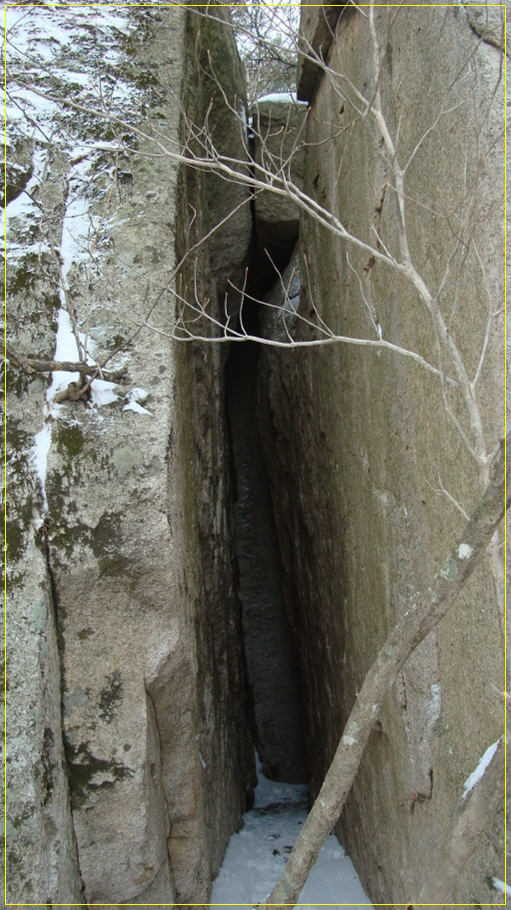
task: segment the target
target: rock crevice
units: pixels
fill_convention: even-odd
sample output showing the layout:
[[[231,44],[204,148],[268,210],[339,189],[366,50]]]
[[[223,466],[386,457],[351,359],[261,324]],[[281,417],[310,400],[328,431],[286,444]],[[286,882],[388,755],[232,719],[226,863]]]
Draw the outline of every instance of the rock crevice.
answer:
[[[71,149],[68,70],[54,75],[63,100],[48,121],[56,146],[22,135],[9,139],[20,160],[9,172],[8,206],[27,196],[26,209],[10,209],[13,250],[8,273],[13,349],[51,361],[64,326],[94,353],[113,354],[111,374],[78,400],[11,362],[8,391],[8,473],[13,513],[8,513],[7,888],[8,903],[206,904],[229,838],[254,796],[254,742],[269,777],[292,782],[309,779],[316,795],[360,685],[381,643],[413,594],[427,583],[457,531],[456,502],[469,512],[478,495],[478,469],[456,428],[472,432],[455,385],[441,386],[449,352],[403,271],[367,244],[398,253],[401,225],[390,159],[375,125],[345,85],[378,94],[406,167],[407,232],[412,259],[437,296],[449,331],[467,362],[490,452],[503,429],[495,402],[503,401],[502,249],[493,218],[500,201],[502,72],[492,41],[500,34],[497,11],[482,19],[460,10],[374,8],[375,23],[389,42],[376,78],[368,18],[355,7],[327,5],[302,15],[304,42],[319,58],[302,61],[299,94],[310,106],[271,96],[254,105],[252,162],[243,120],[244,78],[224,8],[121,9],[104,20],[127,128],[120,153],[105,122],[76,117]],[[482,565],[464,594],[463,613],[452,612],[406,664],[380,714],[337,831],[352,855],[368,893],[377,904],[399,903],[420,892],[425,867],[433,867],[447,838],[462,784],[501,729],[502,646],[492,575]],[[279,351],[250,341],[225,343],[224,317],[252,336],[287,342],[309,340],[326,325],[340,337],[385,338],[438,364],[438,376],[388,350],[343,345]],[[491,877],[502,872],[500,817],[458,887],[458,901],[492,904]],[[154,149],[151,131],[173,149],[201,156],[205,136],[243,172],[235,182]],[[59,11],[44,7],[16,22],[35,56],[47,21],[45,55],[63,33],[51,26]],[[293,180],[312,202],[308,210],[259,187],[251,198],[245,175],[265,165],[269,181]],[[70,9],[65,25],[87,46],[95,79],[98,30]],[[365,244],[361,250],[312,216],[316,201]],[[87,228],[80,239],[74,201],[86,185]],[[467,223],[474,233],[458,247],[458,230]],[[465,192],[472,173],[479,192]],[[320,77],[325,59],[335,75]]]

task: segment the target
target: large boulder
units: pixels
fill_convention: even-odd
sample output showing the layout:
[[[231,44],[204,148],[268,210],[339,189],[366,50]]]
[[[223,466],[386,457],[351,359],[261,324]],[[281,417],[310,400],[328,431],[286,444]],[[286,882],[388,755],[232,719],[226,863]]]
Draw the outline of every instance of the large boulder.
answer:
[[[500,50],[474,33],[472,16],[463,11],[424,8],[394,11],[376,6],[373,12],[378,48],[373,48],[370,24],[363,10],[345,10],[329,37],[328,63],[331,69],[310,88],[304,190],[313,202],[301,222],[301,293],[299,306],[284,299],[290,278],[284,274],[273,297],[273,338],[285,341],[286,327],[296,342],[319,339],[327,333],[372,342],[366,349],[339,341],[322,349],[264,350],[259,381],[270,430],[265,433],[283,562],[287,603],[303,672],[313,792],[317,793],[363,679],[392,626],[441,566],[485,486],[491,454],[503,432],[504,396],[504,250],[502,125],[505,117]],[[464,783],[489,745],[498,739],[504,728],[504,630],[498,549],[473,576],[458,604],[404,666],[378,719],[338,829],[373,903],[413,902],[443,852],[462,802]],[[499,813],[460,880],[453,901],[490,904],[503,899],[492,887],[492,877],[504,878],[504,819]],[[381,107],[404,174],[404,189],[398,186],[376,117],[366,114],[361,95]],[[394,262],[406,261],[403,223],[411,262],[435,299],[431,308],[419,280],[414,285]],[[342,228],[314,218],[315,202],[330,211]],[[455,344],[471,384],[460,393],[464,373],[452,352]],[[400,346],[401,354],[377,348],[381,340]],[[376,51],[382,66],[373,71]],[[406,351],[423,358],[414,362]]]
[[[178,9],[81,12],[58,21],[60,12],[37,9],[15,24],[38,54],[73,39],[87,89],[93,93],[95,66],[107,48],[125,123],[123,131],[92,115],[70,117],[65,100],[74,96],[56,53],[53,92],[62,91],[63,103],[44,108],[45,125],[54,134],[54,148],[36,136],[32,169],[26,167],[31,195],[9,209],[11,245],[9,341],[19,355],[53,357],[57,329],[57,359],[77,360],[72,321],[89,351],[100,357],[117,351],[109,367],[129,370],[123,384],[95,380],[90,394],[77,401],[68,377],[60,384],[60,405],[45,376],[20,372],[13,354],[9,371],[10,520],[8,538],[11,581],[8,614],[8,843],[7,900],[20,902],[119,904],[205,903],[230,834],[239,826],[253,787],[253,758],[246,712],[238,604],[233,587],[229,477],[219,348],[180,345],[171,337],[185,298],[193,304],[199,285],[213,305],[230,269],[240,268],[249,241],[248,217],[238,219],[235,250],[228,231],[218,231],[212,245],[202,240],[216,218],[206,203],[213,191],[205,175],[188,172],[172,153],[181,149],[185,127],[181,111],[193,95],[198,118],[209,110],[211,80],[203,61],[221,61],[234,96],[244,94],[233,38],[221,21]],[[176,278],[175,269],[197,224],[200,254]],[[209,118],[214,132],[217,114],[222,135],[234,125],[217,100]],[[247,150],[236,131],[229,147],[242,159]],[[204,44],[202,62],[195,55],[201,22]],[[240,203],[241,191],[236,187],[226,206]]]

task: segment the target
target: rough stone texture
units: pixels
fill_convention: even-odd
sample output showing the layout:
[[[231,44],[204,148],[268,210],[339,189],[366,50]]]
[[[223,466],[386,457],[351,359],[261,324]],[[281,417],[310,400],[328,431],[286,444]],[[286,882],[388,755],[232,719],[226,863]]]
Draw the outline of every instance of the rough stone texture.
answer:
[[[195,34],[195,46],[189,45],[189,57],[196,60],[202,80],[203,100],[201,113],[197,111],[196,122],[207,125],[208,132],[218,154],[239,162],[240,169],[248,171],[249,159],[246,119],[246,96],[244,74],[238,53],[226,52],[226,35],[230,33],[228,9],[217,6],[213,17],[192,20]],[[248,243],[252,228],[252,222],[247,188],[234,181],[230,182],[213,173],[208,176],[204,230],[208,232],[219,226],[212,235],[209,246],[212,274],[222,306],[226,294],[236,303],[238,295],[232,286],[241,289],[244,269],[247,263]],[[195,108],[197,97],[191,96],[186,107],[188,117]],[[229,100],[227,105],[224,100],[224,95]]]
[[[195,173],[187,174],[169,158],[152,156],[152,142],[139,139],[138,153],[123,160],[123,176],[112,193],[106,237],[100,245],[92,284],[86,284],[86,268],[72,268],[70,282],[79,317],[89,299],[89,334],[100,351],[127,339],[163,285],[170,289],[151,319],[163,335],[144,330],[128,346],[129,379],[112,404],[98,409],[67,401],[53,424],[46,485],[48,516],[42,530],[32,524],[43,511],[29,452],[42,420],[45,382],[12,375],[10,447],[16,479],[10,488],[11,505],[24,519],[14,520],[8,543],[13,569],[13,592],[9,602],[9,836],[8,899],[17,901],[166,904],[175,901],[205,903],[230,833],[238,827],[253,785],[253,761],[246,712],[238,606],[233,588],[229,481],[220,353],[217,348],[178,346],[169,335],[175,312],[172,271],[195,222],[207,223],[208,181]],[[209,104],[208,81],[195,56],[199,20],[215,54],[230,75],[239,68],[231,38],[218,39],[219,25],[177,9],[154,13],[136,63],[151,61],[151,89],[159,101],[150,113],[172,148],[178,148],[184,129],[175,92],[186,102],[191,95],[204,116]],[[13,266],[10,335],[24,353],[52,351],[58,296],[50,275],[36,283]],[[246,219],[238,225],[236,246],[227,233],[216,235],[214,250],[202,244],[199,259],[180,278],[179,292],[194,294],[196,280],[214,302],[220,278],[213,268],[221,251],[224,280],[230,263],[234,272],[245,258],[249,235]],[[145,413],[124,409],[133,387],[146,390]],[[68,162],[64,160],[55,196],[65,199]],[[104,198],[89,201],[93,214],[103,213]],[[55,233],[63,211],[55,198]],[[241,201],[237,188],[225,206]],[[230,92],[240,94],[243,86],[230,83]],[[138,123],[150,130],[150,119]]]
[[[316,793],[362,679],[396,616],[437,569],[464,521],[442,487],[469,513],[480,496],[478,469],[445,411],[438,377],[396,355],[340,345],[319,349],[265,352],[260,370],[262,395],[267,395],[272,434],[265,433],[285,576],[287,603],[303,669],[309,743]],[[339,829],[372,900],[380,904],[413,901],[448,835],[464,780],[503,730],[503,642],[492,575],[484,564],[455,609],[405,666],[379,718]],[[440,303],[471,376],[475,376],[485,337],[489,305],[499,311],[503,297],[503,104],[498,50],[478,42],[463,11],[411,9],[398,12],[379,81],[384,109],[393,136],[400,124],[398,152],[403,163],[442,111],[461,103],[426,136],[406,175],[409,244],[413,260],[429,287],[439,287],[479,159],[482,178],[471,220],[475,245],[456,257]],[[350,80],[372,97],[374,78],[368,22],[354,10],[340,19],[328,62],[344,78],[317,84],[308,121],[305,191],[340,217],[346,228],[368,243],[375,243],[375,227],[387,249],[398,257],[395,193],[382,161],[379,132],[341,95]],[[378,339],[378,324],[383,337],[440,363],[429,317],[408,281],[305,217],[301,226],[303,288],[299,313],[314,320],[313,301],[327,324],[340,334]],[[503,429],[503,314],[495,318],[476,391],[489,452]],[[504,871],[503,818],[498,817],[459,884],[455,902],[495,904],[503,899],[487,882]],[[470,432],[464,408],[453,391],[448,397],[464,430]],[[392,13],[382,8],[376,15],[378,34],[385,34]],[[295,337],[311,337],[298,323]]]
[[[511,34],[511,26],[505,13],[505,6],[507,9],[508,3],[497,6],[490,6],[482,4],[478,7],[468,7],[466,10],[467,19],[474,33],[490,45],[503,51],[506,49],[506,40],[508,47]]]
[[[19,903],[167,904],[173,901],[205,903],[229,835],[238,825],[253,785],[234,553],[224,402],[224,346],[171,341],[176,307],[191,318],[195,331],[212,336],[212,325],[192,309],[195,300],[216,318],[230,278],[238,284],[247,258],[249,198],[242,188],[177,164],[139,136],[137,151],[114,163],[107,151],[102,195],[86,197],[96,220],[109,208],[92,257],[69,271],[70,297],[97,350],[111,350],[129,337],[164,288],[151,320],[158,332],[141,331],[122,353],[130,373],[115,402],[100,409],[67,401],[51,426],[52,441],[46,479],[47,513],[33,459],[34,438],[43,424],[46,383],[9,368],[9,449],[8,756],[7,901]],[[261,413],[282,559],[284,595],[305,684],[308,750],[316,792],[364,674],[395,617],[437,568],[462,520],[441,486],[469,512],[479,496],[478,471],[445,413],[438,378],[393,354],[342,347],[261,356]],[[470,213],[476,242],[454,261],[441,303],[473,378],[477,370],[491,301],[497,310],[503,297],[500,209],[504,163],[501,154],[502,106],[496,12],[402,8],[396,16],[379,83],[392,132],[400,125],[398,153],[406,159],[425,138],[406,175],[411,254],[427,283],[439,287],[478,162],[482,192]],[[465,778],[502,729],[502,641],[492,579],[483,565],[457,608],[406,665],[380,717],[340,829],[375,903],[412,900],[442,849]],[[137,88],[137,123],[164,136],[170,150],[199,139],[206,124],[220,151],[248,164],[246,141],[238,116],[243,91],[238,60],[218,35],[222,22],[177,8],[140,12],[140,33],[123,44]],[[304,218],[301,314],[314,319],[311,294],[325,321],[339,332],[392,339],[440,365],[430,324],[409,284],[363,252],[347,249],[332,234]],[[395,197],[376,134],[327,79],[313,76],[305,189],[369,244],[378,230],[387,248],[397,251]],[[45,251],[48,227],[42,221],[23,234],[21,223],[13,226],[18,247],[9,274],[9,337],[25,353],[51,353],[59,304],[55,261]],[[342,13],[327,57],[335,68],[369,93],[375,88],[367,20],[353,8]],[[490,449],[502,431],[502,316],[495,318],[477,390]],[[461,882],[455,900],[483,904],[501,902],[487,884],[493,874],[504,877],[499,817]],[[58,248],[73,167],[71,149],[53,153],[34,199],[46,208]],[[30,140],[13,145],[17,166],[9,169],[6,198],[13,201],[37,168]],[[291,275],[286,328],[308,338],[294,312],[298,293]],[[145,413],[124,408],[136,387],[146,389]],[[273,250],[286,230],[286,217],[275,207]],[[324,46],[317,21],[310,26],[310,44]],[[297,230],[295,211],[284,243],[287,253]],[[236,213],[203,244],[201,238],[235,209]],[[445,108],[460,104],[459,110],[441,116],[437,128],[423,135]],[[454,414],[467,430],[465,413],[453,397]],[[376,16],[385,33],[389,12],[383,7]],[[283,317],[270,329],[285,338]],[[177,281],[172,269],[188,254]],[[233,110],[220,110],[224,91]],[[279,127],[278,144],[292,136]]]
[[[62,732],[61,701],[61,659],[51,579],[48,573],[46,530],[41,521],[41,493],[32,455],[34,437],[41,429],[46,383],[39,377],[26,377],[9,370],[7,374],[8,407],[6,428],[8,501],[6,527],[6,542],[8,559],[7,590],[7,730],[8,744],[6,770],[6,817],[8,886],[6,900],[12,902],[33,899],[79,903],[83,902],[72,823]],[[30,254],[20,261],[17,269],[8,270],[9,318],[13,316],[14,294],[17,302],[13,323],[21,343],[39,351],[53,344],[51,323],[55,308],[55,290],[35,267],[36,263]],[[65,163],[57,158],[43,197],[50,212],[58,211],[64,195],[62,172]],[[47,256],[42,259],[48,274],[56,278],[51,258]],[[18,196],[17,187],[8,184],[7,194],[12,200]]]

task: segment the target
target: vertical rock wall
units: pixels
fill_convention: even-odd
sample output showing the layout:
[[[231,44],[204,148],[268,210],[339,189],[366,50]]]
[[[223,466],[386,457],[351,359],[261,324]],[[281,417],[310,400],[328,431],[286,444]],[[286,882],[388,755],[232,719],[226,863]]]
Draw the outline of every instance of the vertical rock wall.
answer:
[[[477,501],[485,478],[470,450],[473,427],[456,387],[443,388],[441,378],[402,355],[339,344],[320,349],[265,352],[260,371],[261,391],[272,430],[266,434],[291,624],[296,633],[303,673],[314,790],[318,789],[357,691],[389,629],[413,596],[437,570],[464,523],[459,507],[469,514]],[[488,454],[503,431],[503,196],[504,192],[502,58],[499,48],[481,41],[464,10],[376,9],[375,22],[382,62],[377,81],[368,17],[351,8],[322,31],[310,18],[323,16],[323,9],[303,12],[309,47],[318,41],[333,73],[332,78],[306,63],[302,68],[302,97],[310,99],[304,190],[361,241],[401,262],[398,201],[393,175],[386,164],[381,133],[353,87],[375,102],[377,93],[402,166],[409,162],[405,180],[407,232],[413,264],[438,298],[441,314],[455,340],[470,378]],[[404,667],[376,725],[358,777],[338,829],[374,902],[389,903],[415,900],[427,874],[441,854],[455,817],[464,782],[487,747],[503,733],[503,628],[494,579],[486,561],[455,608]],[[389,341],[416,353],[452,378],[453,365],[445,346],[436,340],[430,315],[408,279],[358,246],[346,242],[312,217],[301,216],[302,290],[299,313],[315,322],[314,307],[336,334]],[[498,817],[454,895],[458,902],[493,903],[502,899],[487,883],[503,870],[503,818]],[[316,333],[297,323],[294,338],[309,339]]]
[[[239,826],[253,783],[253,761],[246,715],[238,611],[233,585],[226,436],[223,412],[222,357],[218,347],[176,345],[171,336],[180,295],[205,293],[214,313],[228,274],[237,277],[246,253],[250,231],[246,190],[223,186],[223,195],[198,173],[188,172],[139,133],[128,152],[109,162],[98,197],[85,197],[92,223],[99,226],[93,255],[69,265],[67,285],[79,325],[97,352],[123,347],[113,364],[127,366],[130,378],[110,390],[110,404],[65,401],[47,417],[46,380],[10,369],[11,524],[8,545],[13,567],[8,611],[8,775],[9,807],[7,900],[21,902],[143,903],[205,902],[230,833]],[[240,105],[244,93],[241,72],[231,35],[216,22],[175,9],[150,12],[130,41],[110,42],[108,54],[124,53],[139,92],[132,99],[136,127],[176,152],[188,138],[181,107],[203,124],[213,90]],[[24,262],[10,271],[11,342],[23,353],[52,355],[59,304],[57,262],[48,254],[29,272]],[[63,250],[64,219],[73,185],[73,154],[52,154],[34,192],[47,198],[56,248]],[[238,204],[235,245],[227,228],[199,247],[177,285],[174,270],[194,234],[198,239]],[[218,103],[208,120],[241,159],[247,154],[237,119]],[[34,470],[34,436],[44,427],[39,443],[48,445],[47,459]],[[132,336],[159,295],[149,328]],[[49,228],[41,220],[34,235],[43,245]],[[96,141],[115,144],[103,123]]]
[[[67,100],[80,97],[76,77],[99,50],[110,68],[98,102],[116,90],[122,116],[116,122],[81,109],[39,107],[38,116],[56,142],[20,131],[10,139],[14,161],[5,195],[10,203],[9,338],[19,354],[51,356],[68,314],[91,350],[114,353],[111,368],[127,367],[129,376],[115,386],[95,382],[90,400],[55,402],[47,380],[9,365],[9,500],[7,902],[160,904],[206,902],[230,832],[238,826],[253,784],[235,567],[224,402],[225,345],[172,340],[177,312],[197,335],[214,336],[218,313],[233,314],[247,261],[251,227],[247,189],[196,168],[184,168],[170,153],[183,149],[202,157],[205,138],[248,169],[241,69],[220,7],[216,18],[176,9],[97,13],[100,23],[65,16],[73,38],[66,42],[62,22],[32,31],[33,55],[63,41],[68,54],[86,54],[62,76],[55,63],[53,91]],[[383,639],[412,596],[433,575],[479,495],[486,471],[470,453],[476,421],[449,382],[453,366],[411,281],[401,272],[302,213],[302,289],[299,307],[293,264],[281,287],[287,288],[285,315],[266,330],[309,340],[318,314],[338,334],[389,340],[436,366],[436,374],[402,355],[341,345],[260,355],[260,409],[280,547],[286,605],[300,660],[313,791],[317,792],[353,699]],[[407,235],[413,262],[425,283],[437,293],[441,315],[462,355],[488,452],[502,431],[503,161],[502,66],[498,14],[454,9],[377,9],[374,26],[386,48],[376,68],[368,18],[354,8],[326,8],[304,13],[305,42],[331,63],[333,80],[305,61],[299,91],[309,102],[304,189],[363,243],[400,260],[398,196],[377,128],[352,87],[380,101],[406,175]],[[407,663],[384,707],[339,828],[375,903],[411,901],[443,848],[467,776],[502,730],[502,623],[494,577],[484,564],[454,612]],[[459,885],[458,902],[496,903],[490,876],[504,877],[500,816]],[[288,174],[302,154],[303,113],[276,123],[271,104],[259,109],[258,132],[268,131]],[[296,229],[296,209],[285,216],[260,193],[260,242],[289,247]],[[35,8],[15,26],[22,30],[36,17],[58,17],[61,11]],[[75,199],[85,200],[86,231]]]
[[[8,565],[7,580],[7,606],[6,687],[7,693],[6,818],[7,902],[40,901],[43,905],[54,900],[80,904],[83,900],[70,803],[67,763],[64,750],[62,714],[62,641],[56,609],[53,577],[48,568],[47,526],[43,521],[44,508],[40,483],[34,464],[34,453],[41,431],[47,382],[39,376],[28,377],[9,368],[7,375],[6,453],[8,494],[6,540]],[[40,258],[24,257],[8,270],[9,320],[20,342],[39,352],[53,350],[58,276],[52,256],[43,253]],[[55,154],[51,177],[46,181],[40,197],[51,217],[61,210],[65,194],[66,160]],[[30,177],[33,145],[27,147]],[[13,199],[18,197],[21,188],[15,183]]]

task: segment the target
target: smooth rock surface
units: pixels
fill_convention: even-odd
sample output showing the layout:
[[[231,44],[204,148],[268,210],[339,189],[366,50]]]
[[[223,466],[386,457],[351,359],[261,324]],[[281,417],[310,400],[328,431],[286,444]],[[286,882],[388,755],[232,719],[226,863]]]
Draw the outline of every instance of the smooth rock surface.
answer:
[[[263,352],[260,373],[261,396],[268,396],[265,437],[282,556],[288,609],[304,677],[309,751],[313,759],[313,792],[317,792],[363,678],[396,618],[435,573],[464,525],[457,503],[469,514],[480,496],[485,479],[453,421],[473,440],[465,404],[453,386],[446,393],[450,416],[443,399],[441,378],[402,355],[340,343],[317,349]],[[478,376],[474,390],[488,453],[503,433],[504,393],[504,336],[500,303],[503,293],[503,143],[498,138],[504,119],[499,50],[478,41],[463,12],[412,8],[395,17],[382,7],[375,12],[377,35],[391,35],[378,83],[387,125],[394,139],[399,128],[398,158],[403,167],[409,161],[405,182],[406,224],[412,263],[435,293],[441,286],[440,307],[471,378]],[[373,903],[413,901],[448,838],[465,778],[504,726],[503,624],[489,561],[476,572],[459,603],[404,667],[379,717],[338,829]],[[376,121],[360,117],[360,105],[350,85],[372,98],[375,87],[372,44],[367,20],[353,9],[340,18],[328,58],[334,76],[322,78],[310,98],[304,188],[313,200],[336,215],[346,230],[366,244],[401,261],[396,193]],[[301,224],[301,298],[297,316],[285,317],[296,340],[322,336],[298,317],[318,322],[315,309],[335,334],[377,340],[381,337],[416,353],[453,376],[453,363],[434,335],[432,321],[415,288],[390,266],[304,215]],[[490,904],[502,899],[491,886],[492,870],[504,868],[502,813],[462,876],[453,901]],[[469,225],[470,249],[458,246],[451,219]],[[275,316],[272,337],[283,339],[283,317]],[[269,302],[281,303],[286,275]],[[471,197],[478,166],[485,177]],[[488,329],[490,307],[495,315]]]

